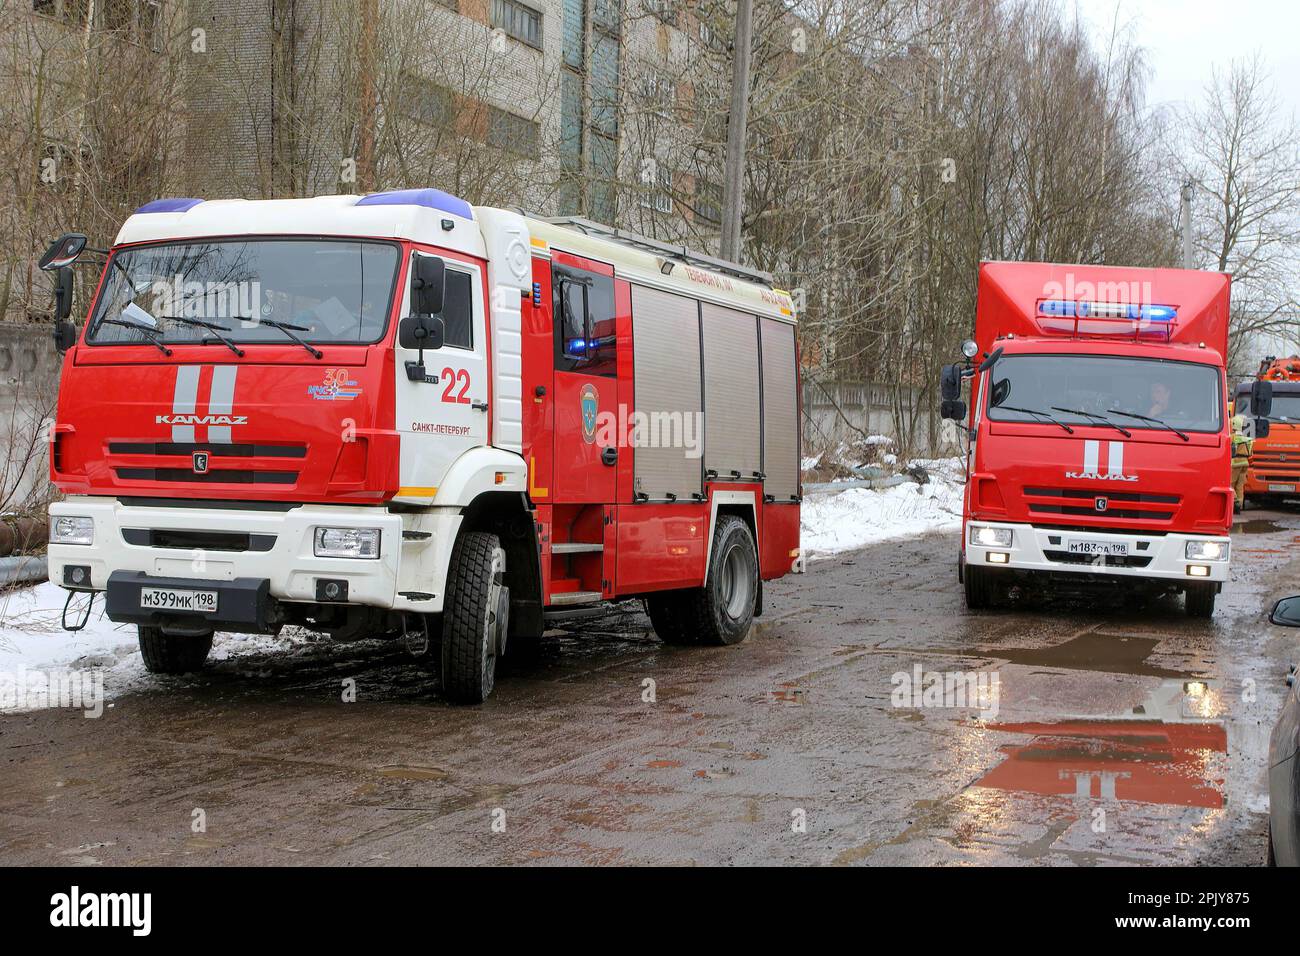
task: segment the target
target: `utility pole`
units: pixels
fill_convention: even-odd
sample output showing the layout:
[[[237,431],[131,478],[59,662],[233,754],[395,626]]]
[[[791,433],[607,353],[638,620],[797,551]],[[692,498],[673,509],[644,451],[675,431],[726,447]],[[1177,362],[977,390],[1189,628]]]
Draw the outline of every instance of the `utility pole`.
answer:
[[[752,0],[737,0],[737,10],[733,59],[733,74],[724,175],[724,188],[720,255],[723,259],[740,263],[742,256],[741,227],[743,216],[745,162],[744,157],[747,124],[749,83],[751,67]]]
[[[1180,193],[1180,216],[1182,228],[1182,264],[1184,269],[1194,269],[1192,238],[1191,215],[1191,205],[1194,189],[1194,184],[1190,179],[1183,183]]]
[[[376,177],[375,141],[376,137],[376,80],[377,32],[379,15],[378,0],[361,0],[359,7],[360,19],[360,31],[358,41],[359,96],[358,109],[358,121],[357,192],[364,193],[375,189]]]

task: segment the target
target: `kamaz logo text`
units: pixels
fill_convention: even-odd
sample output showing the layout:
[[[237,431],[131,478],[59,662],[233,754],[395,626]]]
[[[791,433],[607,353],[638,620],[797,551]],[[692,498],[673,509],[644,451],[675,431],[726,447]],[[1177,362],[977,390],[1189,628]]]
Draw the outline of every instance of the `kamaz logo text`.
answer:
[[[1085,440],[1084,445],[1083,471],[1066,471],[1065,477],[1071,479],[1132,482],[1138,480],[1138,476],[1124,474],[1124,443],[1116,441],[1108,442],[1108,456],[1106,470],[1103,474],[1100,469],[1100,450],[1101,442],[1096,440]]]
[[[247,424],[247,416],[181,414],[183,415],[157,415],[156,424],[181,425],[222,425],[226,426]]]

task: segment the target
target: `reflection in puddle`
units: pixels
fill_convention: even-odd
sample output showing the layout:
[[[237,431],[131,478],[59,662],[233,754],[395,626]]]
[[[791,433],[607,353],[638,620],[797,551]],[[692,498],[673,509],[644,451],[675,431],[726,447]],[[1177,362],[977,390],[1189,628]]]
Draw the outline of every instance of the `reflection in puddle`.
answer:
[[[1267,534],[1287,530],[1275,521],[1270,519],[1251,519],[1235,523],[1231,528],[1233,534]]]
[[[1213,754],[1227,754],[1227,737],[1223,725],[1212,723],[1170,724],[1158,721],[1073,721],[1058,723],[992,724],[989,729],[1033,735],[1029,744],[1002,747],[1008,757],[974,784],[979,787],[1052,795],[1067,795],[1148,803],[1215,808],[1223,807],[1222,779],[1208,779]]]
[[[1089,632],[1057,645],[1038,648],[986,648],[987,653],[1015,664],[1159,677],[1184,677],[1181,673],[1147,664],[1147,659],[1159,643],[1158,639]]]

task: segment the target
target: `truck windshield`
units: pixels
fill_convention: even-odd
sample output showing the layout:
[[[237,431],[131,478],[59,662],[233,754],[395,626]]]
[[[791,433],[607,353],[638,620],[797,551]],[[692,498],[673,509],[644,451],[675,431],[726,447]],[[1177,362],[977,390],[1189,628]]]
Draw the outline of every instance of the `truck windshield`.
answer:
[[[1224,407],[1219,370],[1213,366],[1177,361],[1106,356],[1057,355],[1008,355],[996,363],[990,372],[987,413],[993,421],[1018,422],[1042,421],[1042,413],[1068,425],[1110,427],[1103,423],[1111,422],[1129,430],[1180,430],[1184,432],[1218,432],[1222,427]]]
[[[396,282],[399,247],[388,242],[320,239],[270,239],[253,241],[216,239],[149,245],[120,250],[112,256],[86,339],[97,344],[192,343],[214,338],[216,332],[240,343],[288,343],[286,328],[305,342],[366,344],[377,341],[384,333]]]

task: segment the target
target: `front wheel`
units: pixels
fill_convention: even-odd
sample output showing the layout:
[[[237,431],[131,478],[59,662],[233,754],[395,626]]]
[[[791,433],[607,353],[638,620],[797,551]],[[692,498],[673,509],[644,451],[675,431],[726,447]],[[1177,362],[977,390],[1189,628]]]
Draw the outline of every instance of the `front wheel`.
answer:
[[[505,554],[496,535],[482,532],[467,532],[457,542],[449,566],[442,624],[441,651],[441,677],[444,694],[451,700],[460,703],[482,703],[493,691],[498,654],[503,651],[508,625],[509,591],[503,582],[505,570]]]
[[[983,567],[976,567],[966,564],[962,576],[967,607],[972,610],[979,610],[986,609],[992,606],[996,588],[995,573]]]
[[[138,626],[139,645],[145,667],[150,673],[175,675],[197,671],[201,669],[211,648],[213,640],[212,632],[198,635],[180,634],[165,634],[160,627]]]
[[[1217,595],[1217,584],[1207,582],[1188,585],[1185,594],[1185,605],[1188,616],[1193,618],[1204,619],[1212,618]]]

